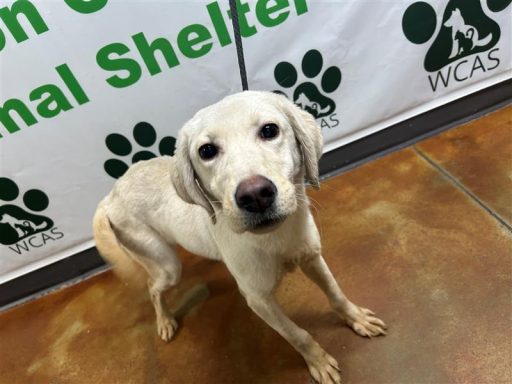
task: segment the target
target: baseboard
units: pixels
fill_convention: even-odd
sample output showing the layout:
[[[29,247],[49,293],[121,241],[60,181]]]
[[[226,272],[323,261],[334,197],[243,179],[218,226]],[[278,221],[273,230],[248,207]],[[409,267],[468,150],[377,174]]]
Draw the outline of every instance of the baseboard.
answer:
[[[62,284],[80,280],[90,275],[107,267],[95,248],[93,247],[24,275],[6,282],[0,285],[0,310],[6,309],[18,304],[35,298],[56,288],[61,286]]]
[[[437,108],[419,115],[339,148],[324,154],[320,162],[320,173],[323,178],[334,175],[373,159],[402,148],[452,127],[473,119],[512,103],[512,79],[510,79]],[[80,280],[89,275],[106,268],[105,264],[94,247],[0,285],[0,310],[8,308],[39,296],[54,289],[62,284]]]

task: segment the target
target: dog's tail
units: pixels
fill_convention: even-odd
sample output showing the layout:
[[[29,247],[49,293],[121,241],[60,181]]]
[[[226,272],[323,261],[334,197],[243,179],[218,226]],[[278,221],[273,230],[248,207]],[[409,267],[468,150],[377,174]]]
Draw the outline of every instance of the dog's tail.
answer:
[[[93,233],[97,248],[101,256],[112,265],[114,273],[123,280],[133,285],[141,286],[143,279],[143,275],[141,266],[135,262],[130,255],[130,251],[124,246],[116,235],[104,206],[104,200],[98,206],[93,219]]]

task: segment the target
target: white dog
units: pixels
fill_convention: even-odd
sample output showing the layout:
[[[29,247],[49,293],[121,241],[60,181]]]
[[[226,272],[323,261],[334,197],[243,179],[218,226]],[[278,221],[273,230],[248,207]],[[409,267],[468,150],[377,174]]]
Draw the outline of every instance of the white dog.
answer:
[[[369,337],[385,334],[386,325],[369,310],[356,306],[345,297],[323,259],[319,234],[310,211],[304,183],[305,178],[318,188],[318,161],[322,151],[322,138],[320,129],[311,115],[301,110],[284,97],[273,93],[251,91],[233,95],[200,111],[184,126],[179,135],[175,156],[140,162],[133,166],[116,183],[111,193],[99,204],[93,223],[96,244],[101,254],[116,267],[129,257],[143,266],[149,275],[149,291],[156,313],[158,333],[164,341],[170,340],[177,328],[177,321],[163,308],[162,291],[178,284],[182,267],[175,250],[176,243],[193,253],[209,258],[223,261],[235,279],[250,308],[283,337],[303,356],[314,379],[321,383],[340,383],[337,361],[324,351],[308,332],[300,328],[285,315],[273,295],[284,273],[297,265],[325,292],[335,312],[360,335]]]

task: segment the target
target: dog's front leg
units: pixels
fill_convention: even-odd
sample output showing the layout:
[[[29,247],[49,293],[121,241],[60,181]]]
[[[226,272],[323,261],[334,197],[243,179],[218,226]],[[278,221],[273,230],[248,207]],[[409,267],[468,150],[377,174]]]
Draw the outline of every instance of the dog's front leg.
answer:
[[[272,294],[264,295],[256,295],[252,294],[245,294],[249,307],[268,324],[291,344],[304,358],[308,366],[309,371],[314,379],[319,383],[324,384],[337,384],[341,382],[338,365],[335,359],[322,349],[307,331],[299,327],[292,321],[288,318]]]
[[[328,298],[331,305],[335,312],[359,335],[370,337],[386,334],[386,326],[384,322],[375,316],[371,310],[357,306],[350,301],[344,294],[339,286],[321,255],[317,255],[312,258],[308,258],[301,263],[301,268],[306,275],[321,288]]]

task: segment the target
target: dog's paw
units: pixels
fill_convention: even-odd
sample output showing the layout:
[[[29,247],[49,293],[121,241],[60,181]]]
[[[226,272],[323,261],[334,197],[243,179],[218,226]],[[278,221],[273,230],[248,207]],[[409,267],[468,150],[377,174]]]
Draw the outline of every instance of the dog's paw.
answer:
[[[322,349],[319,345],[315,343],[314,353],[309,357],[305,358],[310,374],[317,384],[340,384],[341,382],[340,370],[337,361]]]
[[[178,327],[178,323],[177,322],[174,318],[168,317],[163,317],[157,321],[157,330],[160,337],[164,342],[168,342],[171,340],[175,333]]]
[[[338,315],[359,335],[365,337],[373,337],[381,335],[386,335],[387,326],[382,320],[377,317],[374,312],[368,309],[352,305],[348,311]]]

